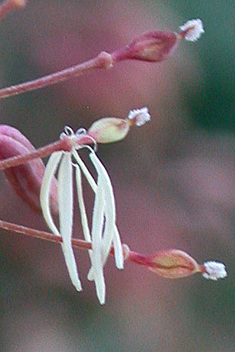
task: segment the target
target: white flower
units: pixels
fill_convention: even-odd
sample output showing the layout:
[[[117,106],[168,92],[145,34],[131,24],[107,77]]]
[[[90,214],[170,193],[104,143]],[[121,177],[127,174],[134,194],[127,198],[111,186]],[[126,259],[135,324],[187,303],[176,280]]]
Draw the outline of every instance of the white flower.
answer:
[[[128,116],[128,120],[133,120],[135,125],[140,126],[144,125],[146,122],[150,121],[150,117],[151,118],[147,107],[144,107],[140,109],[135,109],[130,111]]]
[[[79,278],[71,241],[72,236],[73,216],[73,169],[75,169],[76,177],[77,193],[83,231],[85,240],[92,243],[92,250],[88,250],[91,261],[91,268],[88,275],[88,279],[95,281],[97,295],[101,304],[105,304],[105,283],[103,269],[106,262],[112,245],[114,246],[114,252],[116,265],[119,269],[123,268],[124,263],[122,246],[116,223],[116,216],[115,201],[111,182],[107,172],[93,150],[87,146],[81,146],[74,142],[76,137],[71,129],[66,126],[65,133],[61,137],[65,135],[71,138],[71,144],[73,148],[71,152],[54,152],[51,156],[47,164],[41,188],[40,199],[43,216],[48,226],[53,233],[58,236],[62,236],[63,241],[62,248],[70,277],[73,284],[79,292],[82,288]],[[95,194],[95,198],[92,221],[92,228],[90,232],[88,223],[82,189],[82,172]],[[59,219],[59,230],[56,226],[52,217],[50,209],[50,187],[58,168],[58,197]],[[98,175],[96,183],[85,164],[80,157],[77,151],[78,149],[88,147],[90,154],[90,159]],[[76,160],[76,164],[72,161],[72,157]]]
[[[189,41],[191,41],[193,42],[199,39],[201,35],[202,34],[204,33],[203,24],[201,20],[199,19],[194,19],[186,22],[184,25],[180,26],[181,31],[185,32],[186,33],[184,38]]]
[[[221,263],[213,261],[209,261],[203,264],[205,271],[203,274],[203,277],[207,279],[210,279],[215,281],[221,278],[223,278],[227,277],[227,274],[225,266],[223,263]]]

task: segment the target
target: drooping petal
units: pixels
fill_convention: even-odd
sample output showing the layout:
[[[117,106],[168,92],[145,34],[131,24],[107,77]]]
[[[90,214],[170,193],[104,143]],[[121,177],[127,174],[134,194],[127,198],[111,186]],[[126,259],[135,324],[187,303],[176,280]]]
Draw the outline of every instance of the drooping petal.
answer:
[[[95,193],[96,193],[97,187],[96,183],[91,174],[87,168],[85,164],[79,156],[77,152],[75,151],[73,151],[73,155],[75,159],[80,167],[83,173],[91,187],[94,192]]]
[[[59,151],[60,152],[54,152],[51,156],[47,164],[44,175],[41,187],[40,194],[40,200],[43,216],[47,224],[50,229],[55,235],[60,236],[60,234],[58,230],[53,221],[50,209],[50,190],[52,183],[52,181],[56,172],[59,163],[62,156],[63,152]]]
[[[114,254],[116,266],[119,269],[123,269],[124,267],[124,260],[123,249],[120,237],[119,232],[116,225],[115,226],[113,241],[114,249]]]
[[[78,202],[81,216],[81,220],[84,236],[84,237],[87,242],[91,242],[91,237],[88,222],[83,195],[82,186],[81,173],[80,168],[76,165],[75,164],[76,176],[76,182],[77,188]]]
[[[113,239],[115,227],[116,216],[115,203],[112,186],[107,172],[95,153],[90,153],[90,158],[92,162],[96,169],[99,179],[100,177],[100,182],[102,189],[103,197],[104,201],[105,217],[105,225],[103,234],[102,245],[102,255],[103,263],[104,265],[109,254]]]
[[[58,174],[58,205],[59,209],[60,231],[61,235],[63,239],[62,248],[64,254],[65,260],[71,280],[74,285],[78,291],[82,291],[81,283],[79,279],[78,274],[77,267],[71,241],[72,237],[73,213],[73,179],[72,175],[73,171],[72,167],[71,154],[70,152],[66,152],[63,157],[61,163]]]
[[[114,252],[115,262],[118,269],[123,269],[124,265],[123,251],[119,233],[117,228],[115,225],[114,238],[113,236]],[[87,168],[85,164],[79,156],[77,152],[72,153],[85,176],[92,189],[94,189],[93,190],[95,194],[97,190],[97,186],[95,181]],[[92,280],[94,279],[93,274],[93,270],[92,267],[88,274],[88,280]],[[104,210],[106,217],[106,206]]]
[[[102,235],[104,220],[104,206],[103,197],[102,182],[100,182],[100,178],[98,176],[97,188],[97,192],[96,190],[94,205],[92,223],[92,254],[91,259],[92,263],[92,267],[94,271],[94,277],[96,288],[97,295],[99,300],[102,305],[105,301],[105,284],[103,271],[102,254]]]

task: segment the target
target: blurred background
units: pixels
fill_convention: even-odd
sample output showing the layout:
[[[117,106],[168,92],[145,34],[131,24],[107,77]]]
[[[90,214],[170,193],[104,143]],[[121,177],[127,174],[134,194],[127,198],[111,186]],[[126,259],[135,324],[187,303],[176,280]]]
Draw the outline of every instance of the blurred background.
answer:
[[[182,42],[173,56],[161,64],[128,61],[118,64],[114,69],[97,73],[37,91],[0,101],[0,123],[16,127],[37,147],[57,140],[65,125],[88,128],[94,120],[104,116],[126,117],[131,109],[147,106],[152,116],[152,122],[140,128],[133,128],[125,140],[117,144],[99,146],[98,155],[107,167],[113,183],[117,202],[118,224],[123,241],[134,250],[148,254],[161,249],[174,248],[185,250],[201,263],[213,259],[227,263],[228,278],[215,283],[205,280],[199,275],[175,281],[160,278],[140,267],[127,263],[123,272],[117,271],[111,258],[106,267],[107,299],[104,307],[99,305],[93,284],[86,280],[89,264],[87,253],[76,251],[78,265],[83,284],[83,293],[77,293],[69,280],[60,246],[1,230],[0,246],[0,350],[6,352],[125,351],[192,352],[234,352],[235,272],[234,268],[235,228],[235,113],[234,84],[235,77],[234,56],[235,43],[234,27],[235,1],[197,1],[97,0],[82,2],[75,0],[31,0],[25,9],[11,14],[0,22],[0,86],[5,87],[39,77],[94,57],[102,50],[111,51],[126,44],[135,37],[147,31],[165,29],[178,31],[178,27],[191,18],[202,18],[206,32],[197,43]],[[1,174],[0,179],[0,205],[1,219],[45,230],[46,226],[40,214],[36,214],[16,196]],[[81,229],[77,213],[74,236],[81,239]],[[93,199],[87,188],[87,205],[91,212]]]

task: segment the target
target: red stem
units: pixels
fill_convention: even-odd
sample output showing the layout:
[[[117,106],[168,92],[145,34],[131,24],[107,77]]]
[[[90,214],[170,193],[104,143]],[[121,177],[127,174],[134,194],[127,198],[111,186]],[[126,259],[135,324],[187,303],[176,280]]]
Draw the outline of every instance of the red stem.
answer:
[[[20,225],[15,224],[1,220],[0,221],[0,228],[17,233],[19,233],[28,236],[46,240],[49,241],[58,243],[62,243],[62,237],[56,236],[48,232],[42,231],[37,230]],[[85,240],[72,239],[72,242],[73,246],[78,248],[85,249],[91,249],[91,243],[84,241]]]
[[[16,233],[22,234],[27,236],[41,239],[57,243],[62,243],[62,237],[60,236],[56,236],[48,232],[42,231],[37,230],[23,226],[1,220],[0,221],[0,228],[4,229],[8,231],[12,231]],[[83,240],[73,239],[72,240],[72,245],[77,248],[89,250],[93,248],[90,242],[87,242]],[[137,260],[136,261],[136,257],[140,257],[144,258],[144,256],[134,252],[130,251],[128,251],[128,255],[125,259],[129,261],[135,262],[137,264],[141,264],[141,262]],[[114,250],[113,246],[112,246],[109,254],[113,256],[114,254]],[[124,254],[125,257],[125,248],[123,248]]]
[[[52,242],[58,243],[62,243],[63,241],[61,236],[56,236],[48,232],[42,231],[37,230],[20,225],[0,220],[0,228],[5,229],[3,230],[11,231],[31,237],[37,238]],[[158,263],[151,261],[151,256],[146,256],[142,254],[129,250],[125,244],[123,246],[123,252],[125,260],[140,265],[142,265],[148,268],[158,269],[171,270],[175,268],[184,268],[188,269],[188,267],[183,265],[167,266],[162,265]],[[92,244],[84,240],[74,239],[74,237],[71,241],[73,247],[87,250],[92,249]],[[206,272],[206,270],[203,265],[198,265],[198,270],[196,271],[201,273]],[[114,256],[114,247],[112,246],[110,250],[109,255]],[[155,273],[159,274],[156,270]]]
[[[5,159],[0,161],[0,170],[3,170],[20,165],[37,158],[43,158],[48,156],[57,151],[71,151],[73,145],[72,143],[76,144],[76,140],[72,141],[69,137],[65,137],[62,139],[57,141],[40,148],[32,152],[22,155],[20,155]],[[94,142],[90,138],[85,135],[77,137],[77,143],[80,145],[93,143]]]
[[[68,144],[65,138],[56,142],[54,142],[46,146],[40,148],[34,151],[27,154],[15,156],[7,159],[3,160],[0,161],[0,170],[7,169],[7,168],[14,167],[27,162],[34,159],[38,158],[42,158],[47,156],[56,151],[64,150],[66,151],[70,151],[71,149],[71,144],[69,149]]]
[[[53,85],[59,82],[65,81],[76,77],[84,75],[93,71],[97,69],[108,69],[113,67],[113,60],[111,55],[106,52],[101,52],[98,56],[90,60],[80,64],[76,65],[55,73],[30,81],[20,84],[5,88],[0,89],[0,99],[5,98],[23,93],[34,90]]]

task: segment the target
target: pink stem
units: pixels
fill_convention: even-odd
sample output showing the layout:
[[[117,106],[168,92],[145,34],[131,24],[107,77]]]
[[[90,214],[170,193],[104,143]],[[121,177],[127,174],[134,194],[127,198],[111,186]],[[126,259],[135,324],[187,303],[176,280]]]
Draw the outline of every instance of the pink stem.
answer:
[[[34,90],[53,85],[59,82],[65,81],[76,77],[84,75],[93,71],[97,69],[108,69],[113,67],[113,60],[111,55],[106,52],[101,52],[98,56],[90,60],[63,70],[40,78],[35,80],[30,81],[20,84],[5,88],[0,89],[0,99],[5,98],[23,93]]]
[[[11,231],[31,237],[37,238],[52,242],[58,243],[62,243],[63,241],[61,236],[56,236],[48,232],[42,231],[37,230],[20,225],[0,220],[0,228],[5,229],[3,230]],[[126,245],[123,245],[123,252],[125,260],[140,265],[142,265],[148,268],[161,269],[167,270],[167,269],[171,270],[175,268],[188,268],[187,266],[179,265],[170,267],[161,265],[162,264],[155,263],[150,260],[151,256],[146,256],[142,254],[131,251],[128,247],[128,252],[126,252]],[[74,239],[71,240],[73,247],[88,250],[92,249],[92,244],[84,240]],[[202,272],[200,273],[207,272],[203,265],[199,265],[197,272]],[[114,248],[112,245],[109,255],[114,256]]]
[[[64,137],[63,139],[59,140],[48,145],[40,148],[32,152],[22,155],[20,155],[5,159],[0,161],[0,170],[3,170],[20,165],[37,158],[43,158],[48,156],[57,151],[71,151],[72,147],[71,141],[69,137]],[[90,138],[85,135],[83,136],[77,137],[77,141],[79,145],[88,144],[90,144],[94,142]]]
[[[63,242],[62,237],[58,236],[56,236],[48,232],[42,231],[37,230],[23,226],[1,220],[0,221],[0,228],[4,229],[8,231],[12,231],[16,233],[22,234],[27,236],[41,239],[57,243],[61,243]],[[131,261],[137,264],[140,264],[144,265],[144,256],[140,254],[130,251],[128,251],[128,255],[126,259],[126,260]],[[89,250],[93,248],[90,242],[87,242],[83,240],[73,239],[72,240],[72,245],[77,248]],[[114,247],[112,246],[110,250],[110,255],[114,256]],[[143,263],[141,263],[141,261],[136,260],[136,257],[140,258],[141,256],[143,259]],[[124,253],[125,256],[125,251],[123,247]]]
[[[71,145],[69,149],[68,142],[64,139],[63,139],[56,142],[50,144],[44,147],[38,149],[33,152],[27,154],[15,156],[7,159],[3,160],[0,161],[0,170],[2,170],[20,165],[34,159],[38,158],[42,158],[47,156],[56,151],[64,150],[66,151],[70,151],[71,149]]]
[[[13,231],[13,232],[22,234],[28,236],[46,240],[49,241],[58,243],[62,243],[62,237],[56,236],[48,232],[42,231],[37,230],[23,226],[0,220],[0,228],[4,229],[8,231]],[[91,243],[84,241],[85,240],[72,239],[72,243],[74,247],[77,247],[83,249],[91,249]]]

